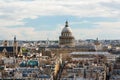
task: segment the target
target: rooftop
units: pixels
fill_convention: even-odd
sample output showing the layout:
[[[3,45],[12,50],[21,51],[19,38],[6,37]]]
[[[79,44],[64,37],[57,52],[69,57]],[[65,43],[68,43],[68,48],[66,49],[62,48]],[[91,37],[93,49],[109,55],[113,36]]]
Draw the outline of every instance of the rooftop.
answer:
[[[101,55],[107,55],[111,53],[108,52],[73,52],[69,54],[73,55],[77,55],[86,54],[87,55],[92,54],[96,55],[94,54]]]

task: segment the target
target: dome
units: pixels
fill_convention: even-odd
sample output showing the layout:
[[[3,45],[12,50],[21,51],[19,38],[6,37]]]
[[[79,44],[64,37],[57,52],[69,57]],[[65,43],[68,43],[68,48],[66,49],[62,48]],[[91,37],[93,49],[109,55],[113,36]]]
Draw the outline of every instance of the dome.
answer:
[[[62,31],[62,33],[67,32],[73,33],[72,32],[72,31],[70,27],[64,27]]]
[[[74,36],[72,35],[72,31],[70,27],[68,26],[68,22],[66,20],[65,26],[62,31],[61,34],[61,36],[59,38],[59,42],[60,46],[65,46],[74,47]]]
[[[67,32],[68,33],[72,33],[72,31],[70,27],[69,28],[68,23],[67,20],[64,28],[63,27],[62,33]]]

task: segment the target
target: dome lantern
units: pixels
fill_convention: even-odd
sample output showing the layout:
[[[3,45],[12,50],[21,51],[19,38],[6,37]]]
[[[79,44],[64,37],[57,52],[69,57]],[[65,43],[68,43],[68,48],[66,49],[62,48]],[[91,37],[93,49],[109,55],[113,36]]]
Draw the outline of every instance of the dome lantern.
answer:
[[[70,27],[68,25],[68,21],[66,21],[65,26],[66,27]]]

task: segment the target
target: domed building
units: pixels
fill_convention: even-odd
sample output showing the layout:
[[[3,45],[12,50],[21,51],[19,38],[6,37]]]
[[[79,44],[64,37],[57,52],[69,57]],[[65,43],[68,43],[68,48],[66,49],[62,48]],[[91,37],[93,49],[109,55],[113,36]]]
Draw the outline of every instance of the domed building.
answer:
[[[59,38],[59,44],[60,46],[73,47],[75,46],[75,39],[73,35],[72,36],[72,31],[68,24],[68,22],[66,20],[65,26],[62,31],[61,34],[61,36]]]

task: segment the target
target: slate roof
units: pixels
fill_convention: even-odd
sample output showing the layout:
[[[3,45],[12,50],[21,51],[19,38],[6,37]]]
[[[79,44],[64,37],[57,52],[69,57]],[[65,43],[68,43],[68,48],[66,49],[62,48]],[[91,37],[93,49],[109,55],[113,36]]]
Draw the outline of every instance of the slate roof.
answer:
[[[6,46],[0,46],[0,53],[1,51],[2,53],[5,48],[8,53],[10,52],[13,52],[13,46],[9,46],[5,47]],[[20,46],[18,46],[18,52],[20,52]]]

